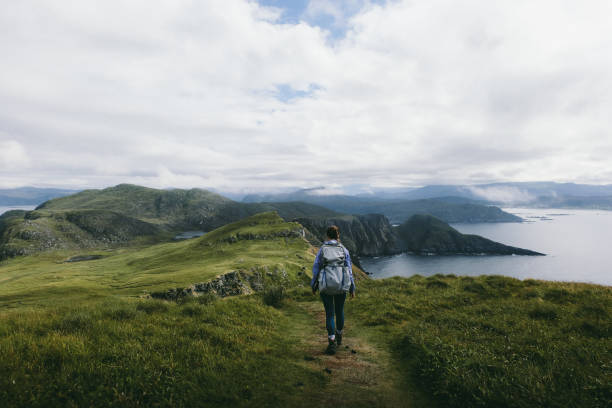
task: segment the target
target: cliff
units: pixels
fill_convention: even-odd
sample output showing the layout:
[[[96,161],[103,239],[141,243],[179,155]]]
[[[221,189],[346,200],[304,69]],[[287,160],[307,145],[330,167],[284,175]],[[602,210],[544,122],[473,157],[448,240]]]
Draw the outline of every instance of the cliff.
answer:
[[[544,255],[537,252],[525,249],[507,246],[479,236],[462,234],[458,231],[442,221],[430,215],[415,215],[396,229],[400,247],[405,251],[417,254],[428,254],[445,255],[458,254],[475,255],[479,254],[494,255]]]
[[[331,225],[337,225],[340,230],[340,239],[352,255],[356,257],[394,254],[399,252],[394,231],[386,217],[379,214],[370,214],[366,215],[347,215],[331,217],[306,217],[294,219],[302,225],[310,232],[306,236],[312,244],[316,246],[320,245],[325,237],[326,229]]]

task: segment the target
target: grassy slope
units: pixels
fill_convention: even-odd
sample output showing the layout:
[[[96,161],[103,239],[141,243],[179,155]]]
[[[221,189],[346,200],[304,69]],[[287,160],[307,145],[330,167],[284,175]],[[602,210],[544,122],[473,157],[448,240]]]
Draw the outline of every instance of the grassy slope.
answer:
[[[307,294],[309,289],[299,289],[300,284],[307,285],[308,278],[301,271],[313,262],[312,247],[295,232],[301,232],[301,225],[283,222],[276,214],[266,213],[224,227],[198,239],[172,244],[164,244],[138,250],[134,248],[110,251],[104,259],[72,264],[59,263],[75,253],[59,252],[15,259],[3,263],[0,269],[0,306],[0,399],[16,406],[124,405],[195,406],[310,406],[321,398],[346,394],[347,398],[338,406],[382,406],[399,392],[391,380],[369,382],[337,383],[322,368],[330,365],[335,371],[345,363],[376,367],[381,363],[364,362],[374,353],[365,345],[357,356],[348,349],[334,357],[323,356],[324,339],[305,348],[315,330],[321,336],[321,302],[310,302],[305,310],[298,301],[290,301],[280,310],[264,305],[259,295],[219,299],[200,297],[182,304],[138,298],[142,291],[189,285],[237,268],[280,267],[287,271],[295,295]],[[377,391],[394,391],[382,399]]]
[[[524,281],[498,276],[469,277],[435,276],[426,279],[418,276],[408,279],[398,278],[362,283],[360,301],[349,304],[347,313],[390,345],[407,377],[414,378],[447,406],[528,407],[608,407],[612,402],[612,288],[585,284],[548,282],[529,280]]]
[[[273,213],[264,213],[221,228],[197,239],[160,244],[154,246],[122,248],[104,251],[92,251],[87,253],[104,255],[103,259],[84,262],[64,263],[69,257],[83,253],[75,251],[58,251],[14,259],[3,264],[0,275],[0,306],[10,306],[71,301],[76,298],[84,300],[105,297],[110,295],[133,296],[142,295],[145,290],[149,292],[183,286],[208,280],[220,274],[234,270],[249,270],[256,267],[285,268],[291,276],[296,276],[305,264],[310,246],[302,238],[283,238],[281,233],[300,230],[299,224],[285,222]],[[238,233],[258,235],[265,239],[238,239],[232,243],[225,241]]]
[[[332,357],[322,355],[325,339],[321,303],[309,293],[302,267],[308,269],[314,257],[311,247],[294,233],[300,226],[280,220],[273,214],[264,214],[225,227],[199,239],[144,248],[103,252],[105,259],[71,264],[59,263],[76,252],[54,252],[0,263],[0,399],[10,406],[126,405],[196,406],[310,406],[322,403],[338,406],[434,406],[419,388],[434,396],[441,406],[606,406],[610,401],[610,332],[611,288],[592,285],[538,282],[496,277],[465,278],[445,277],[358,281],[358,298],[347,304],[347,330],[345,343],[351,347]],[[143,291],[185,286],[233,270],[261,267],[286,269],[295,287],[281,310],[263,305],[260,294],[219,300],[204,296],[181,304],[138,298]]]

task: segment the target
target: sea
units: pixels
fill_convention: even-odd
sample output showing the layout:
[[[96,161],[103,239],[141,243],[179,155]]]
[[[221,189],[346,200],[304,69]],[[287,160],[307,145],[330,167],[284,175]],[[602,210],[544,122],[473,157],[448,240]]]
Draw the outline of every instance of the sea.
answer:
[[[474,276],[486,274],[504,275],[521,279],[529,278],[556,281],[566,281],[585,282],[612,286],[612,211],[586,210],[506,208],[505,210],[526,220],[521,223],[498,223],[452,224],[454,228],[465,234],[476,234],[507,245],[529,249],[546,254],[546,256],[421,256],[404,254],[391,256],[360,258],[361,264],[374,278],[384,278],[394,276],[411,276],[417,274],[424,276],[430,276],[436,274],[454,274],[460,276]]]

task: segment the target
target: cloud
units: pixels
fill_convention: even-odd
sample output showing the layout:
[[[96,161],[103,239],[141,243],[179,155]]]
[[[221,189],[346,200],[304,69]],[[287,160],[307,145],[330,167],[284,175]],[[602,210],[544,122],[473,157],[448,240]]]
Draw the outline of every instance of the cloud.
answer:
[[[4,135],[0,134],[0,170],[6,171],[10,171],[18,169],[27,169],[30,165],[30,159],[24,147],[18,142],[14,140],[2,140]]]
[[[245,0],[100,2],[88,0],[72,3],[25,0],[6,3],[0,16],[0,51],[5,57],[0,68],[0,132],[13,144],[3,146],[0,185],[30,184],[97,188],[126,181],[154,186],[178,185],[232,190],[281,189],[296,186],[338,185],[411,186],[427,184],[543,180],[611,183],[606,152],[612,152],[610,90],[612,86],[612,30],[608,22],[612,3],[601,0],[580,3],[548,0],[508,2],[433,0],[375,2],[357,1],[334,2],[313,0],[288,21],[281,1],[272,8]]]
[[[471,193],[478,197],[491,202],[500,202],[506,204],[520,204],[532,202],[537,198],[528,192],[517,187],[506,186],[484,187],[470,186],[466,187]]]

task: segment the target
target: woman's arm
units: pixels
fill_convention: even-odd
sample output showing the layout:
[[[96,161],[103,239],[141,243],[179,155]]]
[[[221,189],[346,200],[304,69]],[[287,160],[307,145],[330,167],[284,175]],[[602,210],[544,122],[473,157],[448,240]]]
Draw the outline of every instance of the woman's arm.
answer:
[[[352,263],[349,252],[345,247],[345,263],[348,268],[351,281],[351,286],[349,290],[352,296],[355,292],[355,286],[352,269]]]
[[[313,293],[316,291],[318,282],[318,276],[320,272],[321,266],[321,250],[320,248],[313,263],[312,274],[311,287],[313,291]]]

